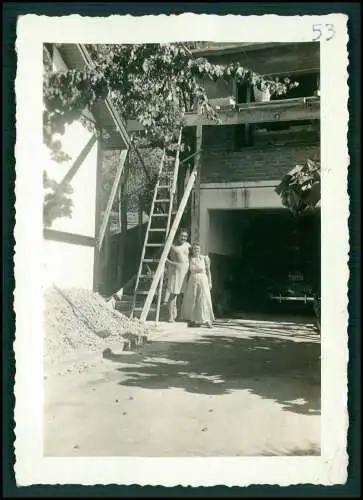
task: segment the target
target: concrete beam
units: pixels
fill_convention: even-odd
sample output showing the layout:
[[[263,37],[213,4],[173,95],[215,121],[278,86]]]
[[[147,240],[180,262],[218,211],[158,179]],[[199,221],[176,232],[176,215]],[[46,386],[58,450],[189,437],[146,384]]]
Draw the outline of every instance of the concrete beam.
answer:
[[[192,208],[191,233],[192,231],[191,237],[193,242],[199,241],[200,235],[200,192],[201,170],[201,155],[197,155],[195,158],[194,169],[196,172],[196,179],[195,184],[193,189]],[[202,133],[203,129],[201,125],[196,126],[196,151],[200,150],[202,146]]]
[[[295,121],[320,119],[320,98],[316,97],[310,98],[288,99],[280,101],[273,101],[261,103],[254,103],[238,105],[234,109],[230,108],[221,109],[218,113],[219,121],[208,120],[206,117],[195,113],[185,113],[184,126],[213,125],[211,126],[226,125],[231,125],[255,123],[265,123],[291,121]],[[143,129],[143,126],[136,120],[127,120],[127,130],[131,132]]]
[[[275,101],[257,104],[253,103],[238,106],[238,109],[220,110],[218,113],[218,121],[209,120],[204,116],[190,113],[185,115],[185,126],[210,125],[214,126],[223,125],[231,125],[257,123],[265,123],[291,121],[297,121],[313,119],[320,119],[320,100],[317,98],[305,99],[301,99],[297,100]]]

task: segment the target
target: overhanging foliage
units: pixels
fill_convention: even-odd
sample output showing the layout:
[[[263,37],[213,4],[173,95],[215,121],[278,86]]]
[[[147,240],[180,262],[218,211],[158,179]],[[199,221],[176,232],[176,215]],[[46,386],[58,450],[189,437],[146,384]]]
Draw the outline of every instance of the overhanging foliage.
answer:
[[[303,165],[298,165],[284,176],[280,184],[275,189],[277,193],[281,198],[283,205],[296,215],[303,215],[309,212],[316,207],[320,200],[321,188],[320,162],[307,159]]]
[[[46,54],[44,64],[45,71],[43,89],[45,108],[43,119],[43,135],[45,144],[53,151],[53,158],[59,161],[66,161],[67,155],[62,151],[60,141],[53,138],[58,134],[63,134],[67,125],[75,121],[80,121],[96,134],[106,133],[88,117],[95,103],[108,97],[112,99],[123,119],[136,119],[144,126],[144,132],[133,137],[136,147],[142,144],[150,148],[162,148],[171,144],[177,137],[185,112],[199,110],[209,118],[218,120],[218,112],[209,102],[206,90],[202,83],[206,78],[215,81],[222,79],[228,82],[233,80],[246,82],[251,85],[267,86],[272,94],[284,94],[290,88],[297,84],[287,79],[267,78],[252,71],[237,62],[224,65],[211,64],[206,58],[194,58],[188,48],[188,44],[176,43],[166,44],[114,45],[97,45],[87,46],[92,56],[93,64],[81,70],[69,69],[65,71],[53,72]],[[183,144],[182,149],[188,153],[191,148],[191,144]],[[70,215],[67,209],[62,215]]]

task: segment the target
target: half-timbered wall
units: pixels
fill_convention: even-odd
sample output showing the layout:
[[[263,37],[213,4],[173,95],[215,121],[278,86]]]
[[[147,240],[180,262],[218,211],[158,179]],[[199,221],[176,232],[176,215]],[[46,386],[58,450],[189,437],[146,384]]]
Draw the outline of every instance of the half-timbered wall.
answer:
[[[66,128],[65,134],[59,137],[64,151],[71,157],[70,161],[59,164],[51,159],[50,152],[46,147],[44,169],[52,179],[60,182],[70,170],[74,162],[78,159],[79,167],[74,169],[70,184],[73,190],[71,197],[73,205],[71,217],[63,217],[55,220],[50,230],[45,230],[44,252],[45,264],[45,285],[53,283],[63,287],[78,287],[92,290],[96,287],[95,264],[95,242],[97,227],[96,201],[97,195],[98,144],[91,133],[83,127],[81,123],[75,122]],[[67,69],[58,50],[55,48],[53,54],[54,69],[59,71]]]

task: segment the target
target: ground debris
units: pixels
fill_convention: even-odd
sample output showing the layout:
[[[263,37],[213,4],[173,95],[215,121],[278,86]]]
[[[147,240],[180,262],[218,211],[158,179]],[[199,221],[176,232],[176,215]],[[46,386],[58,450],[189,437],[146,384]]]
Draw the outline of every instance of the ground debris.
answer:
[[[141,344],[147,339],[148,331],[147,325],[136,319],[130,319],[118,312],[107,307],[103,298],[99,295],[86,290],[78,289],[61,289],[52,286],[44,292],[44,353],[45,367],[58,362],[64,362],[66,358],[79,352],[94,351],[108,345],[110,341],[120,342],[121,347],[132,336],[138,340],[137,344]],[[88,368],[87,362],[83,362],[76,367],[82,371]]]

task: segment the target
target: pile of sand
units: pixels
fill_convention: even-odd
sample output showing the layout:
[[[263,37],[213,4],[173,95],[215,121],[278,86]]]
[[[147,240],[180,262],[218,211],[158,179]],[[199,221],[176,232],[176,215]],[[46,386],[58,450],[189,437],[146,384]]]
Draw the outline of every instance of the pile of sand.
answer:
[[[76,355],[100,349],[109,345],[110,341],[114,343],[120,342],[120,348],[130,345],[130,341],[134,344],[143,344],[147,339],[148,332],[147,325],[136,319],[131,320],[108,305],[99,295],[86,290],[78,289],[63,290],[53,287],[45,291],[44,298],[44,355],[45,367],[60,363],[62,364]]]

